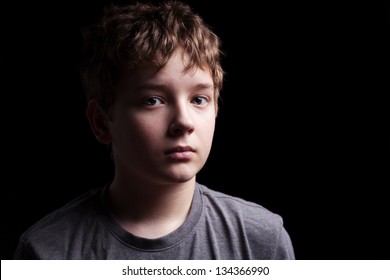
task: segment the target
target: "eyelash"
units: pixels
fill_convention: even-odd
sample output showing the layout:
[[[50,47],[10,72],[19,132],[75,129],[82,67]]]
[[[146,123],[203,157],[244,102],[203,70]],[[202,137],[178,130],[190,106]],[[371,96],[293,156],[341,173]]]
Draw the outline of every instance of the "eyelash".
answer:
[[[153,96],[154,97],[150,97],[146,99],[145,104],[145,105],[150,106],[154,106],[157,104],[150,104],[150,101],[153,100],[159,100],[161,103],[162,105],[163,102],[161,98]]]
[[[196,96],[196,97],[192,99],[192,101],[196,99],[202,99],[203,101],[203,103],[201,104],[197,104],[200,105],[206,105],[207,104],[208,100],[208,98],[203,96]],[[205,103],[206,103],[206,104],[202,104]]]
[[[154,96],[146,99],[145,104],[145,105],[150,106],[152,107],[157,105],[164,104],[164,101],[159,97]],[[194,103],[200,106],[206,105],[208,101],[208,98],[204,96],[195,96],[191,101],[191,103]],[[159,104],[151,104],[152,99],[153,101],[157,101],[157,100],[161,103]],[[200,104],[194,100],[198,100],[198,102],[200,98],[202,100]]]

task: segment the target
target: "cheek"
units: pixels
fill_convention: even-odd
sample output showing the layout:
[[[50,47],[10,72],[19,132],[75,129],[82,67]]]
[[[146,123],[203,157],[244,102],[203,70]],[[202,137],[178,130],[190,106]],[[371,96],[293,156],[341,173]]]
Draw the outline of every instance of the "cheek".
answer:
[[[150,143],[157,143],[161,142],[161,138],[165,133],[166,128],[166,124],[163,118],[155,118],[148,116],[144,115],[143,117],[135,118],[132,122],[129,127],[130,134],[140,142],[140,145]]]
[[[208,144],[208,142],[210,146],[213,139],[215,128],[215,117],[210,117],[205,120],[200,124],[202,128],[202,138],[204,143],[205,141],[205,144]]]

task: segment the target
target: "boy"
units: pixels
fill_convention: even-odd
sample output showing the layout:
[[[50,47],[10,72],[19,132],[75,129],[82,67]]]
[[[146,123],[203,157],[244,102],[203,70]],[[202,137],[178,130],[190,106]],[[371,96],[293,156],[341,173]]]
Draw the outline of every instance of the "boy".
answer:
[[[284,227],[281,217],[254,203],[214,191],[196,182],[196,175],[205,164],[211,149],[218,107],[218,96],[222,87],[223,73],[220,63],[219,39],[186,4],[169,1],[158,5],[140,4],[107,7],[101,21],[85,33],[85,60],[81,74],[88,101],[87,116],[92,130],[98,141],[109,146],[115,167],[114,177],[111,184],[89,192],[45,217],[22,235],[14,259],[295,259],[294,252],[290,238]]]

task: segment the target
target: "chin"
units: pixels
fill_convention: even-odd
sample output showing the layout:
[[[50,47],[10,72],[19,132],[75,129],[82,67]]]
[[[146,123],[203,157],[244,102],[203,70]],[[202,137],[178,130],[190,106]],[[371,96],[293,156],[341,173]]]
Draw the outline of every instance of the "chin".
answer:
[[[187,182],[193,179],[199,171],[201,169],[202,165],[198,161],[195,161],[191,162],[184,162],[165,165],[165,169],[159,169],[159,176],[163,181],[171,183],[176,183],[178,184]]]
[[[172,180],[175,183],[185,183],[191,180],[195,177],[195,174],[181,174],[183,175],[178,175],[173,177]]]
[[[183,183],[187,182],[191,180],[195,177],[197,172],[194,172],[197,170],[173,170],[167,174],[168,180],[169,180],[175,183]]]

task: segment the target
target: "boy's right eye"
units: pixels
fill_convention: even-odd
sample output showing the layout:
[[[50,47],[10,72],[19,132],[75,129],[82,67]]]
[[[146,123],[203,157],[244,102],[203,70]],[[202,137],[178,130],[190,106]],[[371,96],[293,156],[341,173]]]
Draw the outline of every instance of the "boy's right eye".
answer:
[[[147,97],[145,104],[148,106],[152,106],[161,105],[163,103],[161,99],[157,97],[149,97],[148,99]]]

